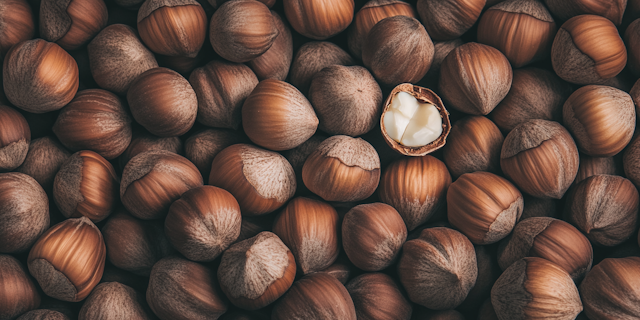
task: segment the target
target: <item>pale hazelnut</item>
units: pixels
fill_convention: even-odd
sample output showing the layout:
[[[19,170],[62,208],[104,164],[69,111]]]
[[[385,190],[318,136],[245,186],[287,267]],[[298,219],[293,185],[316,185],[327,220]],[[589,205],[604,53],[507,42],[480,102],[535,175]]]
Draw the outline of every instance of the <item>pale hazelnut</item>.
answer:
[[[116,319],[147,320],[151,318],[141,305],[140,300],[144,298],[132,288],[123,284],[116,282],[106,282],[98,285],[87,298],[79,312],[78,320],[103,320]]]

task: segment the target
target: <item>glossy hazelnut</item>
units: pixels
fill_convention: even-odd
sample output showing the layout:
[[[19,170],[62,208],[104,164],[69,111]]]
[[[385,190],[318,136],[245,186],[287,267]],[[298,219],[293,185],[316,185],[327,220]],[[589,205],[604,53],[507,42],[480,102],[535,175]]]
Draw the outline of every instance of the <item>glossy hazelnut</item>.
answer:
[[[183,143],[180,137],[159,137],[151,134],[143,130],[138,130],[133,132],[131,142],[125,151],[119,158],[119,163],[121,168],[124,168],[127,163],[134,157],[139,154],[146,151],[157,151],[162,150],[171,152],[177,154],[183,154]]]
[[[502,170],[507,178],[514,182],[522,191],[536,197],[560,199],[565,193],[575,178],[578,170],[579,156],[576,145],[568,131],[557,122],[542,120],[530,120],[516,126],[506,137],[502,147],[500,161]]]
[[[464,301],[467,295],[476,282],[478,272],[475,251],[470,241],[460,232],[445,227],[425,228],[418,239],[407,241],[403,246],[403,251],[398,264],[398,270],[400,281],[405,289],[411,301],[418,304],[434,310],[445,310],[454,308]]]
[[[101,279],[103,273],[106,255],[106,249],[101,232],[86,216],[75,219],[68,219],[48,229],[38,240],[31,249],[28,258],[28,267],[32,276],[37,280],[45,294],[60,300],[72,302],[77,302],[86,298]]]
[[[22,314],[39,306],[41,301],[37,288],[27,273],[25,268],[17,259],[10,255],[0,254],[0,319],[14,319]]]
[[[531,196],[527,194],[523,194],[524,200],[524,206],[522,215],[520,220],[522,220],[533,217],[549,217],[558,218],[560,214],[558,207],[558,200],[549,198],[539,198]]]
[[[97,320],[120,319],[143,320],[152,319],[144,310],[140,302],[143,297],[132,288],[123,284],[116,282],[108,282],[104,283],[100,283],[92,292],[83,304],[79,313],[78,320]]]
[[[244,215],[259,215],[272,212],[283,205],[294,195],[296,188],[296,181],[293,169],[287,160],[280,154],[247,144],[236,144],[222,150],[214,159],[211,166],[211,172],[209,178],[209,184],[222,188],[230,192],[237,200]]]
[[[356,311],[357,318],[364,320],[384,320],[382,319],[410,320],[412,313],[412,307],[409,301],[404,297],[395,281],[388,275],[381,273],[366,273],[351,280],[346,286],[353,301]]]
[[[440,74],[439,90],[440,94],[450,107],[462,112],[475,115],[485,115],[491,112],[508,93],[512,82],[512,70],[508,60],[501,52],[492,47],[477,43],[471,42],[462,45],[452,50],[442,63]]]
[[[39,309],[33,310],[28,312],[16,319],[18,320],[71,320],[66,315],[58,311],[45,309]]]
[[[346,29],[351,23],[353,19],[355,5],[353,0],[325,0],[321,1],[303,0],[283,0],[285,14],[287,19],[296,31],[306,37],[317,40],[323,40],[332,37]]]
[[[71,154],[58,142],[55,137],[47,136],[30,141],[29,150],[24,161],[21,166],[16,169],[16,171],[26,174],[32,177],[42,186],[45,191],[51,191],[53,186],[54,179],[57,172],[62,165]]]
[[[278,30],[278,34],[270,48],[265,53],[250,61],[247,64],[255,73],[259,80],[271,78],[283,81],[287,78],[292,61],[293,55],[293,43],[291,31],[289,27],[280,16],[277,12],[271,11],[272,16]]]
[[[23,163],[27,155],[31,139],[31,134],[29,126],[23,115],[13,108],[5,105],[0,105],[0,171],[12,171]]]
[[[31,113],[43,113],[60,109],[71,101],[77,92],[79,84],[79,74],[77,62],[63,49],[59,45],[40,39],[33,39],[14,45],[4,58],[3,73],[3,81],[4,89],[7,99],[15,106]]]
[[[617,0],[594,1],[586,0],[543,0],[551,12],[562,20],[567,20],[575,16],[583,14],[592,14],[602,16],[612,21],[616,25],[621,25],[623,16],[628,3],[631,8],[633,1]]]
[[[142,219],[155,219],[164,217],[172,203],[180,197],[186,191],[203,185],[203,179],[195,165],[182,156],[166,151],[148,151],[137,155],[128,162],[124,169],[120,186],[120,195],[122,203],[132,215]]]
[[[133,118],[152,134],[159,136],[178,136],[187,132],[195,122],[198,109],[198,102],[196,94],[189,82],[176,71],[160,67],[147,70],[133,81],[127,93],[127,98]]]
[[[345,51],[334,43],[326,41],[320,42],[312,41],[306,43],[299,48],[292,62],[290,70],[289,81],[292,85],[296,86],[303,94],[307,94],[313,77],[316,73],[329,66],[334,65],[343,65],[348,66],[356,64],[353,58]]]
[[[3,20],[0,24],[0,56],[4,57],[8,50],[14,45],[23,41],[33,38],[35,31],[34,19],[30,5],[26,0],[13,0],[9,1],[4,1],[0,6],[0,20]]]
[[[47,0],[43,0],[40,5],[39,16],[39,22],[40,36],[46,40],[56,43],[66,50],[75,50],[79,48],[102,30],[107,24],[108,15],[106,3],[102,0],[67,0],[63,1]]]
[[[207,17],[203,8],[196,0],[148,0],[143,3],[138,12],[137,19],[137,27],[141,39],[150,50],[156,53],[169,56],[178,56],[195,57],[204,43],[207,29]]]
[[[132,119],[122,101],[114,94],[108,91],[100,89],[81,90],[72,101],[61,110],[52,129],[62,144],[73,151],[86,150],[94,151],[109,160],[117,157],[125,151],[131,140],[132,132],[131,125]]]
[[[262,232],[256,236],[233,245],[223,253],[217,275],[222,290],[233,304],[243,309],[252,310],[257,310],[270,304],[283,295],[290,287],[293,282],[296,272],[296,262],[291,252],[278,236],[270,232]]]
[[[637,285],[640,278],[640,258],[636,257],[628,257],[624,258],[607,258],[592,268],[580,285],[580,293],[583,302],[585,315],[590,319],[596,320],[613,319],[622,319],[640,313],[640,308],[636,302],[640,296]]]
[[[421,20],[430,35],[433,39],[438,41],[455,39],[463,34],[472,27],[480,16],[481,12],[485,5],[486,0],[445,0],[439,1],[419,0],[417,4],[417,10]]]
[[[185,157],[191,161],[199,170],[203,177],[209,177],[211,169],[211,165],[213,160],[218,153],[227,147],[238,143],[242,143],[247,140],[237,132],[229,130],[213,128],[215,129],[207,129],[197,133],[187,138],[184,144],[185,153]]]
[[[146,300],[156,316],[163,320],[177,320],[217,318],[227,311],[228,303],[220,289],[214,272],[201,264],[173,256],[162,259],[154,265],[149,281],[149,286],[146,292]]]

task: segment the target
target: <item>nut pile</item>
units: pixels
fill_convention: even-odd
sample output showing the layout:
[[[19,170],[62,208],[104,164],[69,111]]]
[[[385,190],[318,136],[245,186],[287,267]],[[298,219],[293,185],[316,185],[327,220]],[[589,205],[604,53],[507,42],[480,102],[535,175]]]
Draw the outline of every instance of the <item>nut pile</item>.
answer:
[[[261,320],[385,320],[640,319],[640,240],[639,235],[640,137],[634,136],[640,107],[640,0],[124,0],[0,0],[0,320],[104,320],[181,319]]]

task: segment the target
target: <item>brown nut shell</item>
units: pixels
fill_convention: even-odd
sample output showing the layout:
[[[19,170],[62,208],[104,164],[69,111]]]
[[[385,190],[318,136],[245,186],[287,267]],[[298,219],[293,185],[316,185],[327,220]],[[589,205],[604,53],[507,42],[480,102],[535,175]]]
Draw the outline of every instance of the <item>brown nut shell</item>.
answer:
[[[40,305],[41,299],[36,286],[28,275],[25,267],[15,257],[8,255],[0,254],[0,319],[14,319],[27,311],[35,309]]]
[[[303,94],[307,94],[313,77],[316,73],[329,66],[334,65],[343,65],[348,66],[356,64],[349,54],[337,45],[331,42],[325,41],[320,42],[316,41],[312,41],[306,43],[299,48],[292,62],[290,71],[289,82],[300,90]]]
[[[435,40],[441,41],[454,39],[460,36],[473,26],[479,17],[487,1],[485,0],[443,0],[437,1],[423,0],[419,0],[417,4],[417,10],[421,20],[431,37]]]
[[[195,164],[201,173],[203,177],[208,178],[210,174],[212,162],[216,155],[224,149],[234,144],[246,142],[247,139],[235,131],[213,128],[215,129],[206,129],[195,134],[186,139],[184,145],[185,153],[185,157]]]
[[[544,0],[544,2],[552,13],[557,16],[562,20],[567,20],[574,16],[584,14],[592,14],[602,16],[612,21],[615,25],[619,26],[622,22],[623,16],[625,9],[632,11],[635,0],[605,0],[601,1],[581,0]]]
[[[16,169],[16,172],[20,172],[28,175],[35,179],[43,188],[46,191],[51,191],[56,173],[62,165],[71,154],[59,143],[55,137],[47,136],[30,141],[29,150],[22,165]]]
[[[103,0],[64,0],[60,1],[54,0],[44,0],[40,2],[39,15],[39,22],[40,36],[46,40],[55,42],[66,50],[75,50],[79,48],[97,34],[107,25],[108,15],[107,6]]]
[[[78,320],[98,320],[117,319],[146,320],[151,319],[139,302],[143,297],[132,288],[118,282],[107,282],[97,285],[82,306],[79,313]]]
[[[323,40],[331,37],[343,31],[351,24],[354,14],[354,10],[355,4],[353,0],[324,0],[320,1],[306,0],[283,0],[285,14],[287,19],[291,24],[294,30],[306,37],[317,40]]]
[[[151,134],[144,130],[137,130],[133,132],[131,142],[127,148],[119,158],[120,169],[123,169],[130,160],[137,155],[143,152],[150,151],[155,151],[162,150],[171,152],[179,155],[183,154],[183,143],[180,137],[159,137]]]
[[[283,81],[287,78],[292,61],[293,55],[293,42],[291,30],[288,25],[278,13],[272,10],[271,13],[278,30],[278,34],[270,48],[265,53],[246,63],[255,73],[259,80],[271,78]]]
[[[23,163],[27,156],[31,139],[31,133],[28,122],[23,115],[13,108],[5,105],[0,105],[0,172],[5,171],[10,171],[15,169]]]
[[[623,319],[627,317],[632,317],[640,312],[640,307],[636,302],[640,295],[640,272],[640,258],[636,257],[628,257],[624,258],[609,258],[605,259],[594,267],[587,275],[580,285],[580,293],[583,302],[585,315],[594,320]]]
[[[410,320],[412,313],[412,307],[410,303],[401,292],[397,283],[388,275],[381,273],[367,273],[350,280],[346,287],[353,300],[358,319],[366,320],[383,319]]]
[[[4,57],[8,50],[14,45],[23,41],[33,38],[35,31],[34,19],[30,5],[27,0],[12,0],[8,1],[4,1],[0,6],[0,18],[3,22],[0,26],[0,56]]]
[[[68,316],[61,312],[47,309],[39,309],[33,310],[28,312],[24,314],[15,320],[72,320]]]

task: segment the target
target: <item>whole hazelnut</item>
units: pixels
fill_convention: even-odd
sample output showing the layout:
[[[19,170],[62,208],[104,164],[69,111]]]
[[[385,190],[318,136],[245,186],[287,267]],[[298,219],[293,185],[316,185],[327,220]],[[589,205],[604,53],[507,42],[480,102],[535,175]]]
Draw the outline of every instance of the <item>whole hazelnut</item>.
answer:
[[[494,243],[507,236],[512,230],[521,216],[523,209],[523,197],[519,190],[507,180],[493,173],[479,171],[471,173],[465,173],[452,183],[447,192],[447,209],[448,221],[470,239],[474,244],[483,245]]]
[[[183,147],[183,143],[180,137],[159,137],[151,134],[144,130],[137,130],[133,132],[131,141],[127,148],[119,158],[120,168],[124,168],[127,163],[134,157],[142,152],[151,151],[157,151],[162,150],[171,152],[177,154],[182,154]]]
[[[398,272],[400,280],[411,301],[418,304],[434,310],[445,310],[454,308],[464,301],[467,295],[476,282],[478,272],[475,251],[470,241],[460,232],[445,227],[425,228],[418,239],[407,241],[403,246],[403,251],[398,264]]]
[[[163,320],[212,319],[216,319],[227,311],[228,303],[220,289],[214,272],[201,264],[173,256],[162,259],[154,265],[150,276],[148,288],[146,292],[146,300],[156,316]]]
[[[214,129],[206,129],[187,138],[184,144],[185,153],[185,157],[191,161],[199,170],[203,177],[209,177],[211,169],[211,165],[213,160],[218,153],[227,147],[238,143],[242,143],[246,141],[246,139],[238,133],[234,131],[222,129]]]
[[[438,41],[449,40],[459,37],[472,27],[480,16],[481,12],[485,5],[486,0],[444,0],[440,1],[422,0],[417,1],[417,10],[421,20],[430,35],[433,39]]]
[[[283,0],[284,10],[287,19],[296,31],[306,37],[317,40],[323,40],[332,37],[346,29],[351,24],[354,15],[355,5],[354,0],[324,0],[320,1],[304,0]]]
[[[364,64],[381,83],[388,86],[395,86],[402,83],[415,83],[424,77],[431,65],[434,53],[434,45],[423,25],[415,18],[402,15],[398,15],[382,19],[374,25],[362,43],[362,59]]]
[[[141,39],[150,50],[156,53],[169,56],[184,56],[193,58],[197,55],[205,41],[207,26],[207,17],[204,10],[198,1],[194,0],[145,0],[139,10],[137,16],[137,27]]]
[[[407,237],[407,229],[402,218],[394,208],[384,203],[360,204],[346,213],[342,222],[342,243],[344,250],[352,263],[357,267],[366,271],[379,271],[385,269],[395,262]]]
[[[23,163],[26,158],[28,152],[31,139],[31,133],[27,121],[22,114],[13,108],[5,105],[0,105],[0,171],[10,171],[15,169]]]
[[[28,312],[24,314],[15,320],[71,320],[66,315],[58,311],[46,309],[39,309],[33,310]]]
[[[256,58],[265,53],[274,43],[279,33],[276,22],[267,6],[261,2],[248,0],[234,0],[223,3],[214,13],[211,19],[210,28],[210,38],[211,44],[216,53],[226,60],[239,63],[247,62]]]
[[[244,215],[259,215],[272,212],[286,203],[294,195],[296,188],[296,181],[293,169],[287,160],[280,154],[247,144],[236,144],[222,150],[214,159],[211,166],[211,172],[209,178],[209,184],[222,188],[230,192],[237,200]]]
[[[622,71],[627,62],[627,51],[615,25],[609,19],[599,16],[587,14],[573,17],[564,23],[558,31],[552,45],[551,58],[553,68],[557,75],[566,81],[578,84],[593,84],[600,83],[617,75]]]
[[[170,69],[158,67],[148,70],[140,75],[132,82],[127,94],[127,99],[132,114],[135,120],[151,133],[158,136],[179,136],[187,132],[195,122],[198,109],[198,102],[196,94],[189,82],[178,73]]]
[[[506,137],[502,147],[500,161],[502,170],[507,178],[514,182],[521,190],[535,197],[561,199],[575,178],[578,170],[579,156],[576,145],[568,131],[557,122],[535,119],[520,124],[513,129]]]
[[[57,172],[62,165],[71,154],[59,143],[55,137],[47,136],[30,141],[29,150],[24,161],[21,166],[16,169],[16,171],[26,174],[32,177],[42,186],[45,191],[51,191],[53,186],[54,179]]]
[[[357,318],[364,320],[390,319],[403,320],[410,320],[412,313],[412,307],[409,301],[404,297],[395,281],[389,276],[382,273],[366,273],[351,280],[346,286],[353,301],[356,311]]]
[[[83,304],[79,313],[78,320],[97,320],[120,319],[143,320],[151,319],[144,310],[140,302],[144,298],[132,288],[123,284],[116,282],[108,282],[104,283],[100,283],[91,293]]]
[[[640,277],[639,269],[640,265],[640,257],[628,257],[624,258],[607,258],[592,268],[580,285],[580,293],[584,307],[584,313],[590,319],[596,320],[613,319],[622,319],[635,316],[640,312],[637,302],[640,295],[638,284]]]
[[[442,41],[434,41],[434,52],[433,61],[429,70],[425,76],[417,84],[423,86],[433,89],[437,89],[439,80],[440,72],[441,67],[442,63],[448,54],[454,49],[464,44],[463,40],[459,38],[455,38],[457,39]]]
[[[246,99],[242,107],[242,124],[245,132],[250,139],[258,145],[271,150],[280,151],[295,148],[312,136],[316,131],[319,121],[311,104],[303,94],[292,85],[286,82],[274,79],[267,79],[260,82]]]
[[[335,209],[330,205],[324,202],[302,197],[298,197],[291,200],[283,210],[276,218],[273,225],[273,231],[292,252],[303,274],[307,274],[325,269],[335,262],[339,252],[339,218]]]
[[[79,85],[79,74],[77,62],[63,49],[57,44],[40,39],[26,40],[15,45],[8,51],[3,63],[3,81],[4,89],[7,99],[15,106],[31,113],[43,113],[60,109],[71,101],[77,92]]]
[[[94,151],[107,159],[114,159],[124,152],[130,143],[132,135],[131,124],[132,120],[126,108],[118,96],[108,91],[100,89],[88,89],[80,91],[68,105],[62,108],[52,129],[62,144],[73,151],[86,150]]]
[[[27,251],[49,226],[50,221],[49,212],[49,202],[46,194],[38,182],[26,174],[10,172],[11,173],[0,173],[0,253],[12,253]]]
[[[39,26],[40,36],[46,40],[56,43],[66,50],[75,50],[79,48],[97,34],[107,25],[108,13],[106,3],[102,0],[66,0],[62,1],[50,0],[42,0],[40,5],[39,16]]]
[[[334,65],[325,68],[315,74],[311,83],[308,95],[310,101],[319,119],[319,129],[330,134],[342,134],[356,137],[362,135],[373,129],[379,120],[382,106],[382,91],[372,75],[364,68],[360,66],[348,66]]]
[[[72,302],[77,302],[86,298],[101,279],[103,273],[106,255],[106,249],[102,235],[99,230],[88,218],[84,217],[66,220],[48,229],[31,248],[28,258],[28,267],[32,276],[37,280],[45,294],[60,300]]]
[[[560,214],[558,211],[558,200],[549,198],[539,198],[531,196],[527,194],[523,194],[524,202],[524,206],[522,215],[520,221],[532,217],[549,217],[558,218]]]
[[[39,306],[41,301],[37,288],[27,273],[25,267],[15,257],[8,255],[0,254],[0,319],[14,319],[22,314]]]
[[[123,171],[120,187],[120,195],[122,203],[132,215],[142,219],[155,219],[165,217],[171,203],[178,199],[184,192],[203,185],[203,180],[197,168],[187,159],[174,153],[166,151],[148,151],[137,155],[128,162]]]
[[[113,24],[103,29],[87,46],[89,56],[90,68],[93,78],[100,87],[111,91],[121,95],[125,94],[133,81],[141,74],[146,71],[159,66],[154,56],[141,42],[135,30],[128,26],[121,24]]]
[[[335,135],[323,141],[307,159],[303,165],[302,178],[304,183],[307,188],[327,201],[338,201],[343,202],[364,200],[373,194],[379,184],[380,176],[380,161],[376,149],[365,140],[342,135]]]
[[[353,58],[345,51],[334,43],[325,41],[322,42],[312,41],[306,43],[299,48],[292,62],[290,70],[289,81],[292,85],[296,86],[303,94],[307,94],[313,77],[316,73],[329,66],[334,65],[343,65],[347,66],[356,64]]]
[[[256,236],[233,245],[223,253],[217,275],[222,290],[233,304],[243,309],[256,310],[271,304],[285,293],[293,283],[296,272],[296,262],[291,252],[278,236],[270,232],[262,232]]]
[[[35,31],[34,19],[30,5],[26,0],[10,0],[8,1],[3,1],[0,5],[0,19],[3,23],[0,23],[0,56],[3,57],[12,46],[23,41],[33,38]]]
[[[271,11],[278,33],[271,47],[261,55],[246,63],[255,73],[259,80],[271,78],[283,81],[287,78],[293,57],[293,43],[291,31],[288,25],[275,11]]]
[[[633,0],[607,0],[601,1],[579,0],[543,0],[551,12],[562,20],[567,20],[575,16],[583,14],[592,14],[602,16],[612,21],[616,25],[620,25],[627,5],[632,6]]]
[[[477,43],[471,42],[462,45],[452,50],[442,63],[440,74],[439,91],[443,99],[449,102],[449,106],[461,112],[476,115],[485,115],[491,112],[508,93],[512,82],[512,70],[508,60],[501,52],[492,47]]]

